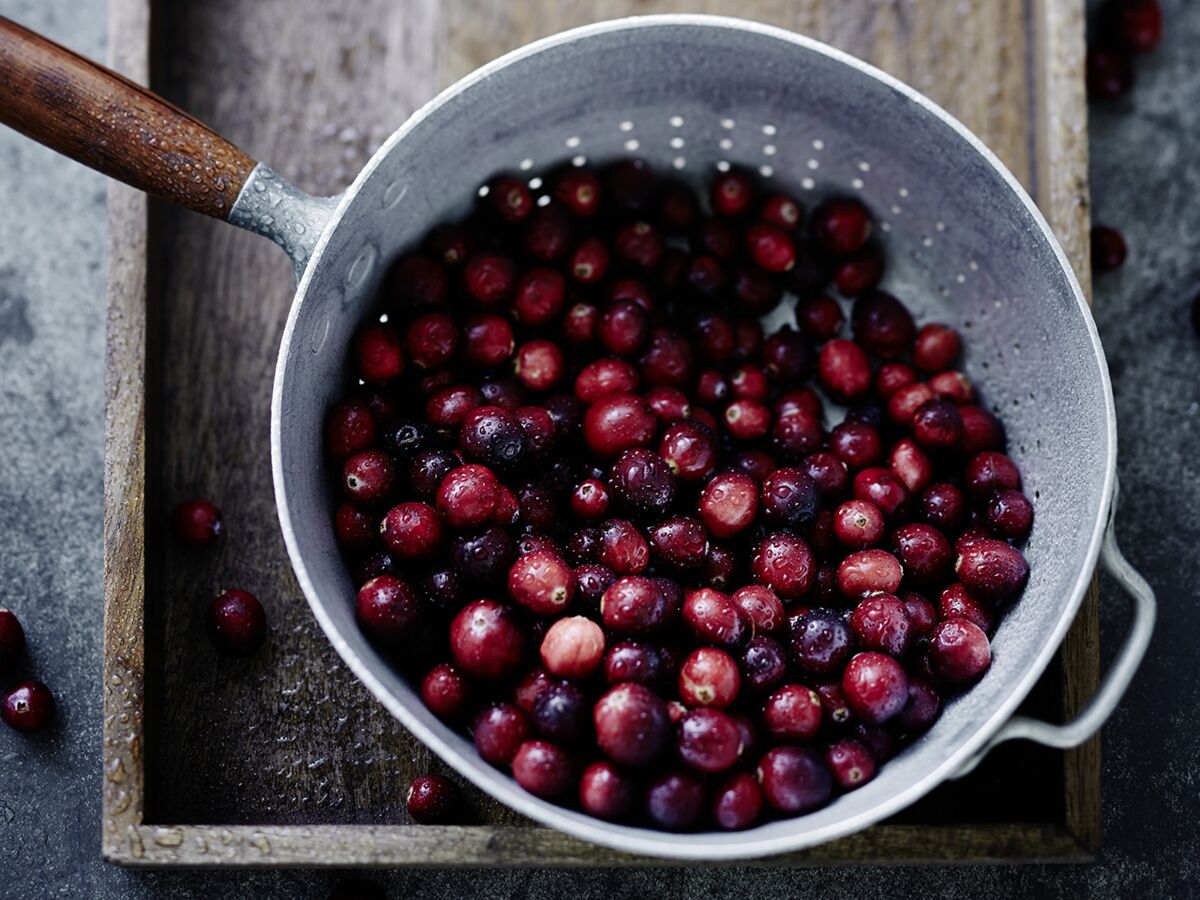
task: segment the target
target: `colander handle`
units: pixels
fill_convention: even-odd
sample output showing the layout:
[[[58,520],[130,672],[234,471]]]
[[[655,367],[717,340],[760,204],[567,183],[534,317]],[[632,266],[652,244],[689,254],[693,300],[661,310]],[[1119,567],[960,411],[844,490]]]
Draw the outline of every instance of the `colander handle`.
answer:
[[[1113,502],[1100,554],[1100,564],[1124,590],[1134,606],[1132,620],[1125,642],[1098,691],[1084,709],[1071,721],[1061,724],[1054,724],[1024,716],[1014,716],[956,773],[955,778],[965,776],[998,744],[1014,739],[1028,739],[1049,747],[1065,749],[1077,746],[1092,736],[1108,719],[1128,687],[1146,651],[1155,624],[1156,604],[1154,592],[1145,580],[1129,563],[1120,551],[1115,535],[1115,512],[1117,504],[1117,490],[1114,484]]]

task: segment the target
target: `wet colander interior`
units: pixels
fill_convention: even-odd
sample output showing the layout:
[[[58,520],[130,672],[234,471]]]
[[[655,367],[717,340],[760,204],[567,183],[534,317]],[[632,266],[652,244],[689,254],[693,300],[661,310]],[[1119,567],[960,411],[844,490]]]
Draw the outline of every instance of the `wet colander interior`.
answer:
[[[322,626],[355,673],[405,725],[474,783],[524,814],[576,836],[627,851],[708,860],[754,856],[801,848],[857,830],[902,808],[954,773],[1011,714],[1051,658],[1081,600],[1092,570],[1109,503],[1116,454],[1107,371],[1090,316],[1063,256],[1028,197],[977,140],[927,100],[852,58],[787,32],[749,23],[703,17],[650,17],[593,26],[533,44],[482,69],[428,104],[382,147],[342,202],[303,277],[277,373],[272,438],[281,521],[298,577]],[[365,641],[353,619],[354,590],[332,533],[330,479],[319,441],[323,414],[342,388],[349,338],[368,310],[387,262],[436,223],[465,211],[480,184],[499,171],[536,174],[564,161],[604,161],[630,154],[701,183],[717,168],[745,165],[811,205],[833,192],[860,196],[876,214],[889,265],[884,287],[908,303],[919,321],[943,320],[960,329],[966,341],[965,370],[989,406],[1001,412],[1038,518],[1025,551],[1033,569],[1028,588],[995,633],[993,665],[979,684],[949,705],[932,730],[883,767],[872,782],[815,812],[734,833],[670,834],[600,821],[526,794],[505,774],[480,760],[470,742],[428,713],[414,689]]]

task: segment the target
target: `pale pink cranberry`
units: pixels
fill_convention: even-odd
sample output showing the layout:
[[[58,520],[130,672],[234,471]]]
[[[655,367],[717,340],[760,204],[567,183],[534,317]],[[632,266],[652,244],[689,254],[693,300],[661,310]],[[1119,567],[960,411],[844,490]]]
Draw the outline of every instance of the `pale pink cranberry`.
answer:
[[[540,653],[544,666],[553,674],[562,678],[583,679],[598,669],[603,657],[605,642],[603,631],[595,622],[581,615],[558,620],[550,627],[542,641]]]
[[[893,445],[888,460],[888,467],[894,476],[901,481],[910,494],[918,494],[927,487],[932,480],[934,472],[933,463],[928,454],[911,438],[902,438]]]

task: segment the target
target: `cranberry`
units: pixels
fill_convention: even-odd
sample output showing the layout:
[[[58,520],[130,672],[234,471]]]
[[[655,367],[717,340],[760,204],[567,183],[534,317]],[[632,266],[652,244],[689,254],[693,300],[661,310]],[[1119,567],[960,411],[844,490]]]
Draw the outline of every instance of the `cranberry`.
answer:
[[[865,549],[876,545],[882,541],[886,530],[883,513],[876,505],[868,500],[850,500],[840,505],[835,512],[833,525],[835,536],[840,543],[853,549]]]
[[[782,286],[773,277],[759,269],[746,266],[740,268],[735,272],[731,289],[735,299],[737,309],[741,312],[763,317],[778,307],[783,295]],[[738,355],[749,355],[742,353]]]
[[[515,346],[512,328],[507,320],[495,314],[481,314],[466,318],[464,333],[465,341],[463,356],[466,362],[477,368],[492,368],[506,361],[512,354]]]
[[[437,226],[431,233],[428,244],[433,255],[442,262],[444,266],[453,267],[463,264],[468,257],[474,241],[466,229],[452,225]]]
[[[404,353],[400,339],[393,327],[383,324],[372,324],[361,329],[357,334],[354,341],[354,351],[359,377],[368,384],[384,384],[397,378],[403,373],[405,364]]]
[[[450,559],[457,574],[476,585],[491,585],[502,584],[512,562],[515,550],[507,531],[497,525],[475,532],[456,535],[451,544]]]
[[[643,633],[662,628],[672,618],[673,610],[669,598],[665,595],[659,582],[655,579],[638,576],[627,576],[618,579],[605,591],[601,603],[601,614],[606,628],[621,633]]]
[[[871,232],[872,224],[870,213],[863,204],[853,198],[833,198],[819,205],[814,211],[811,218],[813,236],[827,252],[840,256],[846,256],[856,252],[865,244]]]
[[[414,494],[422,500],[435,501],[438,488],[447,475],[460,464],[458,457],[450,450],[430,449],[418,452],[409,465],[409,482]]]
[[[838,569],[837,576],[839,590],[848,598],[857,599],[874,592],[894,593],[899,587],[903,576],[903,569],[901,564],[893,554],[879,549],[867,549],[852,553],[844,558]]]
[[[610,504],[610,499],[608,491],[604,483],[596,479],[587,479],[579,484],[572,493],[570,503],[572,511],[577,517],[590,521],[601,519],[606,515]]]
[[[863,652],[856,655],[848,662],[842,678],[842,690],[847,702],[857,717],[868,723],[880,724],[897,715],[904,707],[908,699],[908,678],[902,666],[893,657],[877,652]]]
[[[818,449],[823,441],[823,429],[818,418],[802,409],[779,414],[772,429],[772,445],[778,454],[787,460],[799,460]]]
[[[799,668],[811,674],[823,675],[838,671],[849,657],[853,646],[853,636],[842,616],[830,609],[816,608],[796,617],[790,623],[790,634],[792,658]]]
[[[417,309],[441,304],[445,302],[448,291],[448,280],[445,268],[436,261],[425,256],[409,255],[400,258],[391,268],[387,276],[388,290],[394,294],[397,302],[401,305]]]
[[[601,600],[604,592],[616,579],[615,573],[605,565],[588,563],[579,566],[575,569],[577,584],[577,595],[580,608],[588,614],[598,618]]]
[[[455,719],[464,712],[468,701],[470,692],[466,681],[461,673],[450,664],[442,663],[429,670],[421,683],[421,694],[425,705],[441,719]]]
[[[525,230],[523,244],[525,252],[532,258],[541,262],[551,262],[559,259],[565,255],[573,243],[574,223],[561,206],[551,205],[535,209]]]
[[[965,456],[972,456],[983,451],[1004,449],[1005,433],[1003,425],[993,414],[979,406],[965,405],[958,409],[963,422],[963,437],[959,449]]]
[[[589,700],[581,688],[568,681],[549,682],[536,696],[531,717],[539,734],[550,740],[567,744],[577,744],[589,734]]]
[[[676,477],[685,482],[702,481],[710,477],[716,466],[719,453],[719,447],[711,432],[702,426],[690,421],[682,421],[671,425],[664,433],[659,444],[659,454],[666,462]]]
[[[16,615],[10,610],[0,607],[0,674],[13,668],[23,654],[25,646],[25,638],[24,631]]]
[[[439,428],[448,431],[458,429],[467,415],[483,403],[483,395],[475,386],[465,385],[451,385],[437,391],[427,399],[425,410],[428,421]]]
[[[1092,100],[1112,100],[1129,92],[1134,83],[1134,71],[1131,58],[1126,51],[1117,48],[1099,47],[1090,47],[1087,52],[1085,69],[1088,98]]]
[[[676,571],[687,571],[696,569],[703,565],[708,547],[707,535],[703,525],[694,518],[679,516],[663,521],[649,529],[650,546],[652,554],[659,562]]]
[[[618,393],[630,393],[637,390],[639,382],[637,370],[627,361],[609,357],[596,360],[584,367],[577,375],[574,386],[575,395],[585,403],[592,404],[605,396]]]
[[[508,592],[515,602],[537,614],[550,615],[559,613],[569,605],[574,595],[575,587],[574,571],[556,554],[547,550],[540,550],[519,557],[508,572]]]
[[[658,681],[661,673],[662,665],[659,653],[651,646],[636,642],[626,641],[612,645],[604,655],[604,670],[605,680],[610,684],[625,682],[633,682],[645,685],[651,685]]]
[[[929,641],[929,656],[931,667],[938,677],[957,684],[968,683],[977,680],[990,664],[991,658],[990,646],[986,634],[976,625],[963,619],[951,618],[939,624],[934,630]]]
[[[825,761],[835,780],[843,790],[851,790],[871,780],[875,772],[875,762],[868,748],[858,740],[851,738],[844,738],[834,743],[826,750]]]
[[[601,750],[615,763],[630,766],[644,766],[654,760],[666,746],[670,736],[670,721],[665,703],[648,687],[635,683],[623,683],[609,689],[595,705],[593,718],[597,742]]]
[[[565,367],[563,352],[557,344],[543,339],[535,339],[525,343],[517,350],[515,371],[518,377],[528,389],[538,391],[548,391],[562,378]]]
[[[827,721],[835,725],[843,725],[850,721],[852,714],[846,702],[839,683],[835,682],[823,682],[816,685],[815,690],[820,698]]]
[[[601,761],[592,764],[584,770],[580,783],[579,802],[584,811],[599,818],[615,821],[626,817],[632,808],[634,801],[635,789],[633,780],[608,762]]]
[[[769,587],[784,600],[796,599],[808,593],[813,583],[815,564],[811,551],[804,540],[791,534],[781,532],[767,536],[755,549],[752,560],[752,567],[756,581]]]
[[[909,494],[903,484],[887,469],[873,467],[860,471],[855,477],[853,483],[853,494],[856,499],[869,500],[881,509],[886,516],[900,518],[905,514],[909,503]]]
[[[770,588],[759,585],[749,585],[740,588],[732,594],[732,599],[755,632],[775,632],[783,626],[785,615],[783,605],[779,598]]]
[[[779,643],[773,639],[764,635],[757,635],[746,645],[741,654],[741,673],[747,685],[755,691],[769,690],[782,682],[787,673],[787,660],[785,652]]]
[[[349,499],[366,506],[376,506],[387,501],[398,486],[398,474],[392,458],[382,451],[366,450],[355,454],[348,459],[343,468],[343,487]]]
[[[625,451],[613,465],[609,479],[609,483],[615,497],[631,512],[645,516],[662,516],[669,507],[674,497],[674,480],[670,467],[661,457],[649,450],[639,448]]]
[[[760,224],[750,227],[746,233],[746,249],[751,259],[764,270],[775,273],[788,271],[794,266],[796,257],[794,243],[784,230],[771,224]]]
[[[736,216],[748,211],[754,199],[754,191],[753,184],[748,174],[737,170],[717,174],[710,188],[710,198],[713,208],[718,214],[726,216]]]
[[[483,465],[470,464],[458,467],[447,475],[438,490],[436,501],[437,510],[453,528],[468,528],[483,525],[492,517],[496,506],[498,483],[491,471]]]
[[[172,515],[172,526],[178,539],[193,546],[207,546],[216,541],[223,531],[223,521],[220,509],[210,501],[200,498],[195,498],[180,503],[174,509]],[[348,441],[342,441],[339,450],[348,449],[348,453],[353,453],[359,447],[347,448]],[[345,457],[334,453],[339,458]],[[371,444],[368,438],[366,445]]]
[[[902,438],[893,445],[888,461],[888,467],[892,473],[905,487],[910,494],[920,493],[933,478],[933,463],[928,454],[912,439]]]
[[[355,565],[353,573],[356,582],[364,582],[383,574],[393,574],[398,568],[398,563],[393,556],[385,551],[380,550],[366,556]]]
[[[872,244],[868,244],[859,251],[840,261],[834,269],[833,278],[838,291],[845,297],[855,297],[878,287],[884,274],[885,262],[883,255],[879,248]]]
[[[656,421],[646,402],[636,395],[626,393],[615,393],[603,397],[591,406],[586,413],[583,426],[584,437],[592,451],[602,456],[615,457],[625,450],[648,445],[653,438],[656,428]]]
[[[646,570],[649,562],[650,548],[640,531],[631,523],[623,519],[610,519],[601,525],[601,541],[598,557],[600,562],[619,575],[637,575]]]
[[[419,559],[434,555],[444,538],[442,524],[432,506],[422,502],[407,502],[392,508],[384,518],[381,530],[383,541],[396,556],[402,559]]]
[[[720,829],[728,831],[741,830],[747,828],[755,822],[760,815],[763,801],[762,792],[754,776],[740,771],[732,775],[717,787],[713,796],[712,807],[712,817]]]
[[[515,675],[523,654],[524,642],[522,631],[509,607],[488,599],[479,599],[463,607],[455,617],[450,626],[450,645],[455,664],[468,674],[478,679],[495,680],[507,678]]]
[[[454,356],[459,340],[459,330],[453,319],[445,313],[435,312],[422,316],[410,323],[405,333],[405,346],[414,364],[423,369],[434,368],[445,364]]]
[[[803,380],[812,371],[814,360],[813,351],[807,339],[799,332],[785,325],[764,342],[762,353],[763,367],[767,375],[777,383],[783,386],[793,385]]]
[[[902,526],[892,535],[895,552],[905,571],[917,584],[930,585],[944,583],[949,574],[953,558],[953,551],[949,541],[933,526],[921,523],[911,523]]]
[[[679,667],[678,688],[681,700],[690,707],[709,706],[724,710],[735,700],[740,689],[740,674],[737,664],[729,654],[716,648],[703,647],[693,651]]]
[[[899,362],[887,362],[880,366],[875,374],[874,383],[875,392],[884,400],[889,400],[899,390],[917,382],[917,373],[912,367],[905,363]]]
[[[766,406],[756,401],[748,400],[737,400],[727,406],[723,415],[727,432],[735,439],[745,441],[756,441],[766,436],[771,427],[771,414]]]
[[[906,605],[892,594],[882,593],[869,596],[860,601],[851,615],[849,624],[859,645],[868,650],[880,651],[895,656],[902,656],[908,647],[910,626]]]
[[[897,389],[888,400],[887,407],[887,416],[892,423],[902,428],[907,428],[911,426],[913,418],[918,408],[926,402],[936,399],[935,391],[925,382],[915,382]]]
[[[562,325],[564,337],[568,343],[576,347],[584,347],[592,344],[595,338],[600,315],[599,308],[594,304],[586,302],[578,302],[570,308],[564,317]]]
[[[561,678],[585,678],[600,667],[604,651],[605,641],[601,627],[582,615],[559,620],[552,625],[543,639],[540,653],[544,664],[549,671]]]
[[[650,335],[650,327],[649,316],[642,307],[632,301],[624,300],[613,303],[603,312],[597,326],[597,336],[602,345],[610,352],[618,356],[634,356],[645,347]]]
[[[988,527],[996,536],[1011,540],[1021,541],[1027,537],[1032,527],[1034,512],[1032,505],[1024,494],[1016,490],[1001,490],[992,495],[988,502],[986,516]]]
[[[486,198],[486,207],[505,222],[516,223],[526,220],[534,209],[534,202],[529,190],[523,181],[514,176],[500,176],[491,180],[487,185],[487,191],[482,193]]]
[[[372,579],[364,584],[357,594],[356,607],[356,616],[359,626],[371,641],[387,651],[401,649],[415,636],[422,619],[421,603],[417,593],[411,586],[396,576],[384,574]],[[266,626],[263,620],[260,630]],[[261,618],[261,607],[258,614]]]
[[[574,784],[573,768],[567,754],[559,747],[546,741],[530,740],[522,744],[512,760],[513,777],[521,787],[534,795],[548,799],[556,799],[569,792]]]
[[[753,523],[758,511],[758,486],[750,476],[737,472],[725,472],[712,478],[701,493],[698,503],[698,514],[705,526],[714,537],[723,538],[732,536],[746,529]]]
[[[678,724],[678,755],[685,765],[704,773],[716,773],[724,771],[737,763],[741,743],[739,729],[730,716],[719,710],[702,707],[687,711]]]
[[[698,641],[725,646],[734,646],[743,642],[748,636],[747,624],[738,607],[728,595],[712,588],[703,588],[686,593],[682,608],[682,618]]]
[[[804,241],[797,244],[797,263],[786,275],[786,281],[790,289],[799,296],[810,296],[823,290],[830,281],[832,274],[827,256],[813,241]]]
[[[553,197],[563,204],[575,215],[584,218],[594,215],[600,207],[601,195],[600,183],[598,177],[590,169],[574,167],[565,169],[554,182]]]
[[[758,777],[765,799],[775,809],[788,814],[796,814],[824,805],[832,795],[832,779],[828,769],[816,753],[807,747],[781,746],[768,751],[758,765]]]
[[[797,468],[780,468],[767,477],[762,486],[762,502],[764,519],[770,524],[798,530],[803,530],[809,527],[815,519],[819,508],[819,491],[816,483],[804,470]]]
[[[677,333],[663,328],[652,330],[649,348],[640,359],[640,367],[642,378],[648,386],[666,386],[682,389],[688,388],[692,379],[694,366],[693,353],[689,343]]]
[[[662,192],[658,204],[658,217],[665,227],[674,232],[683,232],[690,228],[699,216],[699,209],[696,196],[688,186],[680,183],[667,185]]]
[[[1003,453],[992,451],[985,451],[971,458],[964,471],[963,482],[967,495],[976,502],[985,502],[995,491],[1012,490],[1020,490],[1022,485],[1020,472],[1014,462]]]
[[[659,828],[674,831],[682,831],[694,826],[703,808],[704,796],[703,785],[693,776],[683,772],[668,772],[651,781],[646,793],[645,812],[650,821]]]
[[[671,425],[687,418],[690,412],[687,396],[677,389],[668,387],[656,387],[647,392],[644,398],[657,418],[661,423]],[[660,455],[666,456],[660,449]]]
[[[863,396],[870,390],[872,382],[869,360],[861,348],[853,342],[845,339],[835,339],[825,344],[820,350],[818,373],[822,385],[833,395],[843,401]]]
[[[494,766],[503,767],[510,766],[519,749],[528,739],[530,732],[530,723],[524,712],[517,707],[505,702],[486,707],[475,719],[472,730],[474,743],[481,757]]]
[[[961,549],[955,568],[958,577],[970,591],[985,599],[999,602],[1012,599],[1023,590],[1029,575],[1029,565],[1020,551],[1003,541],[987,538],[982,538]]]
[[[937,718],[941,710],[941,699],[938,693],[928,682],[912,677],[909,682],[909,696],[904,708],[895,720],[895,724],[907,735],[915,735],[927,730]]]
[[[893,358],[913,347],[916,329],[911,315],[905,306],[893,296],[881,291],[874,291],[857,298],[852,309],[851,324],[855,340],[868,350],[885,359]]]
[[[1131,52],[1145,53],[1154,49],[1161,40],[1163,32],[1162,15],[1158,0],[1111,0],[1102,9],[1103,26],[1109,36]]]
[[[928,599],[914,592],[907,592],[901,596],[909,622],[909,633],[915,637],[922,637],[928,634],[933,628],[937,620],[937,614],[933,606]]]
[[[962,493],[956,486],[943,482],[931,485],[922,492],[917,502],[917,513],[922,520],[938,528],[944,533],[952,534],[960,531],[966,520],[966,503]]]
[[[876,428],[866,422],[848,419],[833,429],[830,435],[830,446],[834,453],[838,456],[852,469],[860,469],[876,465],[881,461],[883,454],[882,440]]]
[[[816,484],[823,498],[827,501],[836,499],[845,493],[849,485],[849,473],[846,464],[834,454],[826,451],[817,451],[806,456],[802,462],[802,467]]]
[[[456,785],[444,776],[430,775],[416,778],[409,787],[406,798],[406,807],[413,819],[422,824],[449,824],[457,821],[461,814],[462,798]]]
[[[812,689],[802,685],[788,684],[775,691],[766,701],[763,714],[768,732],[777,740],[807,742],[816,735],[822,721],[822,705],[819,697]]]
[[[804,334],[816,341],[829,341],[835,338],[841,331],[845,321],[844,315],[838,302],[825,295],[818,295],[797,303],[796,313],[797,322]]]
[[[15,730],[26,733],[33,733],[45,729],[53,719],[55,711],[55,701],[52,693],[48,687],[40,681],[30,679],[22,681],[15,685],[4,694],[0,711],[6,724]]]
[[[949,450],[957,447],[960,443],[963,433],[962,420],[957,407],[951,402],[940,399],[933,399],[922,404],[914,413],[911,425],[914,436],[919,444],[925,447],[937,450]]]

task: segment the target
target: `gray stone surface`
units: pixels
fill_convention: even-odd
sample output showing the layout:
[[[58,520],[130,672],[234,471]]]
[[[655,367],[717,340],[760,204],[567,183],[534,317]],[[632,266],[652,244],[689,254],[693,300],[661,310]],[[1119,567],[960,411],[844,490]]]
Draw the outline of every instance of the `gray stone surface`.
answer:
[[[1195,451],[1200,444],[1200,342],[1189,326],[1189,302],[1200,289],[1200,102],[1200,4],[1168,0],[1166,40],[1155,56],[1138,62],[1138,86],[1131,99],[1092,114],[1093,200],[1098,219],[1121,227],[1131,242],[1131,258],[1123,270],[1096,283],[1097,318],[1114,376],[1119,422],[1123,504],[1118,532],[1128,555],[1159,591],[1161,623],[1142,671],[1104,735],[1105,847],[1096,866],[773,871],[393,872],[371,875],[393,897],[560,896],[617,898],[664,895],[794,896],[967,895],[1001,897],[1176,896],[1200,893],[1200,795],[1194,762],[1200,753],[1200,682],[1193,676],[1200,625],[1193,612],[1200,555],[1200,480]],[[0,898],[249,897],[322,898],[342,876],[327,872],[145,873],[105,866],[99,859],[99,661],[101,606],[101,513],[104,191],[102,178],[0,129],[0,602],[18,609],[34,641],[33,669],[55,687],[62,711],[57,729],[33,740],[0,729]],[[1,0],[0,11],[95,57],[103,57],[104,0]],[[1104,644],[1109,652],[1121,636],[1126,610],[1113,590],[1105,589]]]

